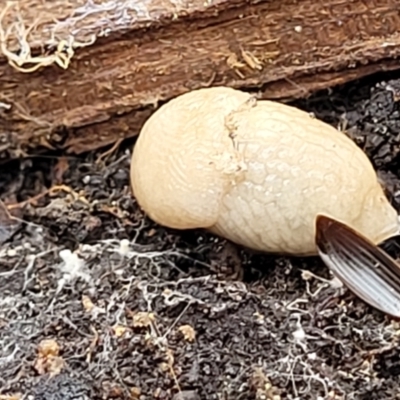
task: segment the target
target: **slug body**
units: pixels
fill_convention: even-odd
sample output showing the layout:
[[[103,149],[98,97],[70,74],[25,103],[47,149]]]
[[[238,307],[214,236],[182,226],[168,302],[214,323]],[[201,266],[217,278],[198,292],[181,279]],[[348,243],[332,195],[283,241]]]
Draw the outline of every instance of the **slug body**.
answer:
[[[258,251],[291,255],[318,255],[315,241],[315,222],[317,214],[323,214],[349,225],[377,243],[399,233],[399,218],[385,196],[374,169],[368,158],[351,139],[327,124],[294,107],[270,101],[259,101],[249,94],[226,87],[216,87],[189,92],[176,98],[159,108],[145,123],[134,148],[131,166],[131,181],[133,193],[142,209],[158,224],[177,229],[204,228],[236,243]]]

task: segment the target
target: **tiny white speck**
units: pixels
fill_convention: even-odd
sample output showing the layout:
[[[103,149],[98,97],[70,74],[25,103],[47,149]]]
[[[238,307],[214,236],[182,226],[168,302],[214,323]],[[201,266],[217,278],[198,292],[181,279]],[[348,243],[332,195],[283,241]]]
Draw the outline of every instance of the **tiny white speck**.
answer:
[[[122,239],[120,242],[119,253],[123,256],[129,256],[130,250],[130,244],[129,240],[125,239]]]
[[[10,257],[15,257],[17,255],[17,251],[14,249],[8,249],[7,252],[7,256]]]

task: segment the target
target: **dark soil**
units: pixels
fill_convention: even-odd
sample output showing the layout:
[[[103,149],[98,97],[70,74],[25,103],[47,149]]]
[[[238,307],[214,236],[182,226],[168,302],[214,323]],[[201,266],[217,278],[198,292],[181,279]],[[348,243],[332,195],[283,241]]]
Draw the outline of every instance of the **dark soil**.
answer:
[[[81,157],[40,156],[2,165],[0,176],[1,199],[8,204],[26,202],[24,208],[10,210],[23,221],[0,249],[0,394],[15,395],[34,400],[55,399],[171,399],[175,400],[324,399],[400,399],[400,359],[397,351],[400,325],[356,298],[349,292],[335,287],[328,270],[319,259],[281,258],[254,254],[203,232],[178,232],[160,227],[143,216],[130,194],[128,176],[132,142],[101,158],[101,152]],[[321,119],[345,129],[372,159],[387,187],[388,194],[396,208],[400,211],[400,109],[397,77],[385,75],[318,94],[295,105],[313,112]],[[399,245],[393,240],[383,246],[394,256],[400,255]],[[44,191],[57,185],[60,190]]]

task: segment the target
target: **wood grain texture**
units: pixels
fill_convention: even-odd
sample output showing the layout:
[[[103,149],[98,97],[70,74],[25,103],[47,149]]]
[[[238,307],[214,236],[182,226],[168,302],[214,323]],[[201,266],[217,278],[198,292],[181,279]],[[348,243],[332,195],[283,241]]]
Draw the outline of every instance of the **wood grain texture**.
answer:
[[[395,0],[352,1],[342,0],[273,0],[256,2],[241,0],[79,0],[66,2],[59,0],[21,0],[8,6],[2,5],[2,55],[0,59],[0,153],[2,157],[13,157],[42,148],[58,148],[77,153],[94,149],[137,134],[145,120],[159,103],[195,88],[221,85],[257,90],[263,98],[285,100],[307,96],[314,91],[379,71],[395,69],[400,51],[400,4]],[[33,63],[11,64],[21,49],[30,49]],[[38,66],[36,57],[46,57],[46,65],[29,74],[18,69]],[[56,65],[54,56],[58,54],[60,63]]]

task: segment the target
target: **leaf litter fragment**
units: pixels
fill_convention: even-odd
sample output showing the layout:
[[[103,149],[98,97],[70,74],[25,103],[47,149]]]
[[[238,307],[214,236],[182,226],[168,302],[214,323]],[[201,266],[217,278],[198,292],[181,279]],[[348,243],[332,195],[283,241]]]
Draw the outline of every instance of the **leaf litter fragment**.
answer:
[[[181,325],[178,329],[178,331],[182,334],[185,341],[192,342],[194,341],[196,337],[196,333],[194,329],[191,325],[185,324],[186,325]]]
[[[319,254],[323,261],[336,276],[355,294],[368,304],[381,311],[395,318],[400,318],[400,265],[385,252],[371,241],[360,233],[343,223],[323,215],[318,215],[316,222],[316,242]]]
[[[38,354],[34,366],[37,372],[41,375],[48,373],[51,377],[60,374],[64,366],[65,362],[59,355],[60,348],[58,343],[52,339],[49,339],[40,341],[38,348]]]
[[[155,317],[154,313],[148,312],[142,312],[140,311],[133,315],[133,319],[132,323],[133,327],[138,328],[148,327],[155,321]]]

